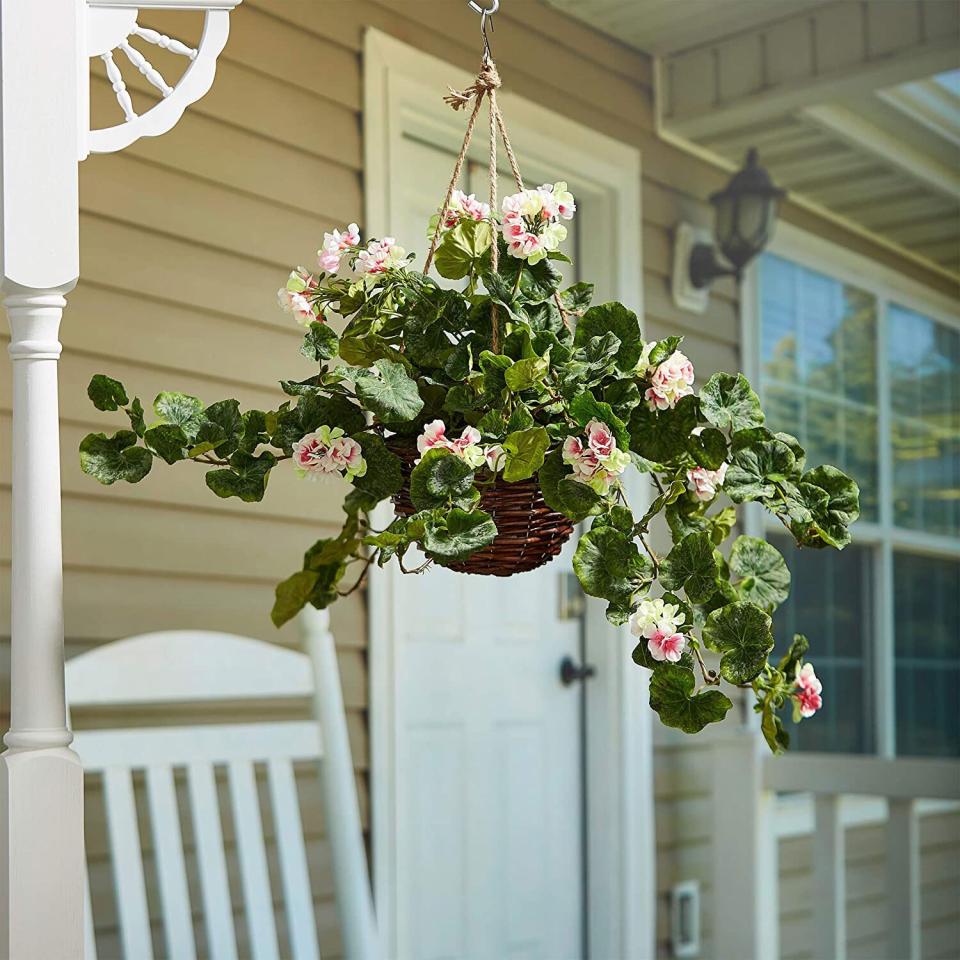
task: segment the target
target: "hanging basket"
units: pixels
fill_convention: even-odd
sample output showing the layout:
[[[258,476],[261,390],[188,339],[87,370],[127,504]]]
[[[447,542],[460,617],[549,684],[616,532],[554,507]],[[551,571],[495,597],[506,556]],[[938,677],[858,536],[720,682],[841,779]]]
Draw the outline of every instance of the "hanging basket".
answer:
[[[460,573],[506,577],[541,567],[558,555],[573,532],[574,525],[568,518],[547,506],[535,478],[509,484],[498,475],[494,484],[481,494],[480,508],[490,514],[498,529],[498,535],[490,546],[472,555],[465,561],[448,563],[445,567]],[[414,466],[420,455],[411,441],[397,439],[387,443],[389,447],[402,461],[404,486],[393,499],[396,514],[405,517],[417,512],[409,497],[409,479]]]

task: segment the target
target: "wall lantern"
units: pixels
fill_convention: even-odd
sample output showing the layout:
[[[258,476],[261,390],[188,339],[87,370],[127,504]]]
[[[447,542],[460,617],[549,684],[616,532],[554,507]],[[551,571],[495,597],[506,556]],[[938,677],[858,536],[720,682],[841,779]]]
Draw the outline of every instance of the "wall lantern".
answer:
[[[765,248],[772,234],[780,202],[786,192],[775,186],[766,170],[759,165],[756,148],[748,150],[744,167],[734,175],[726,187],[710,196],[715,215],[713,236],[686,223],[678,225],[675,243],[673,274],[673,295],[677,306],[700,313],[706,308],[709,284],[719,276],[734,276],[739,283],[745,267]]]

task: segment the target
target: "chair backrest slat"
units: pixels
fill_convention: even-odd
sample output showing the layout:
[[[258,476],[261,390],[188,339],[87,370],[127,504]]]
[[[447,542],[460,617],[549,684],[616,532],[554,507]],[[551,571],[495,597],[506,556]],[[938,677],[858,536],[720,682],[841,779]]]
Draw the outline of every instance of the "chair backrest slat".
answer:
[[[193,762],[188,765],[188,788],[201,885],[204,918],[208,952],[213,960],[237,960],[237,947],[229,889],[215,774],[212,762]]]
[[[293,960],[316,960],[320,958],[300,809],[294,769],[290,759],[271,759],[267,765],[272,811],[278,849],[286,915]]]
[[[167,765],[152,765],[146,768],[147,791],[162,909],[167,956],[179,960],[195,960],[196,956],[192,914],[188,888],[173,768]]]
[[[279,960],[273,905],[258,797],[254,762],[247,760],[234,760],[228,764],[230,792],[238,851],[247,925],[249,930],[253,960]]]
[[[133,783],[130,768],[109,767],[103,772],[104,792],[116,895],[119,912],[123,953],[126,960],[152,960],[153,953]]]

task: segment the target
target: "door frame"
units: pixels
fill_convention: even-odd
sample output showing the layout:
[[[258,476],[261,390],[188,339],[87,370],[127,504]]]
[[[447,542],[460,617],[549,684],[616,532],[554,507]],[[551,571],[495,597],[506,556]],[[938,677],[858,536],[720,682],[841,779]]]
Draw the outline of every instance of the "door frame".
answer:
[[[652,736],[651,713],[647,706],[647,676],[632,663],[630,633],[607,623],[601,602],[589,600],[585,621],[586,657],[599,668],[587,688],[586,734],[587,902],[604,906],[586,919],[591,957],[642,960],[654,955],[656,912]],[[641,176],[640,150],[506,91],[498,97],[510,123],[521,168],[526,164],[588,185],[590,219],[583,234],[594,236],[606,230],[605,248],[614,251],[612,278],[600,299],[619,299],[643,314]],[[474,78],[463,70],[420,51],[372,27],[364,37],[364,115],[365,233],[382,237],[396,221],[399,143],[410,134],[456,153],[462,141],[464,117],[444,104],[440,95],[449,85],[465,88]],[[396,957],[397,931],[396,778],[394,624],[391,619],[398,576],[389,568],[371,570],[368,604],[373,887],[385,955]],[[581,259],[588,275],[591,271],[589,248]],[[563,142],[562,167],[556,159],[556,143]],[[438,207],[444,185],[438,183]]]

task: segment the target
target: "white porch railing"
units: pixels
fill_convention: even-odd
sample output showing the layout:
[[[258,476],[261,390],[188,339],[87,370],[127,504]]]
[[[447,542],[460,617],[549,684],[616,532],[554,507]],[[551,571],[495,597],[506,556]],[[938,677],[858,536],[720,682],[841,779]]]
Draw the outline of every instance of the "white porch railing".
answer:
[[[840,813],[843,796],[871,797],[886,801],[888,930],[887,954],[900,960],[919,960],[921,953],[920,857],[917,805],[920,800],[960,800],[960,762],[909,758],[898,759],[811,753],[772,757],[759,735],[745,730],[717,741],[713,753],[713,898],[715,918],[737,918],[735,923],[714,922],[715,956],[762,960],[779,956],[778,937],[777,793],[813,794],[813,870],[814,956],[826,960],[846,960],[845,852],[845,825]]]

